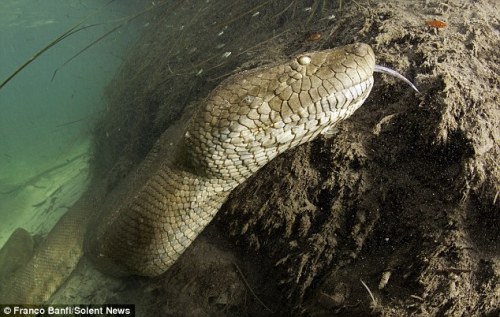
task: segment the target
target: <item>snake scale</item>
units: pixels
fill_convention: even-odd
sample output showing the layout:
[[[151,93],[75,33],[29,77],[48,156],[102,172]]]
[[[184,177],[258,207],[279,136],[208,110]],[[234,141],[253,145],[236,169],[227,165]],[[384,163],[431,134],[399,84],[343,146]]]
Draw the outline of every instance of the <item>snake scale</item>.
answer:
[[[151,160],[157,162],[139,170],[136,182],[126,194],[96,207],[98,216],[87,226],[87,220],[73,222],[73,226],[88,227],[85,239],[81,229],[74,233],[75,244],[73,258],[79,258],[83,247],[87,256],[102,270],[113,275],[127,275],[156,276],[165,272],[178,258],[212,219],[233,189],[282,152],[309,141],[328,131],[338,122],[349,117],[367,98],[373,85],[373,74],[376,69],[374,52],[368,45],[359,43],[328,50],[303,53],[279,65],[262,67],[233,75],[214,89],[201,104],[177,138],[171,142],[166,157],[151,155]],[[19,300],[27,301],[46,300],[55,290],[46,281],[38,284],[37,296],[8,297],[10,290],[0,289],[0,301]],[[52,278],[60,268],[40,265],[44,271],[35,276],[31,267],[29,278],[35,279]],[[68,217],[79,218],[86,208],[80,208]],[[68,232],[72,227],[66,222],[66,234],[58,239],[68,239]],[[14,276],[21,276],[26,280],[21,267]],[[65,231],[57,224],[54,230]]]

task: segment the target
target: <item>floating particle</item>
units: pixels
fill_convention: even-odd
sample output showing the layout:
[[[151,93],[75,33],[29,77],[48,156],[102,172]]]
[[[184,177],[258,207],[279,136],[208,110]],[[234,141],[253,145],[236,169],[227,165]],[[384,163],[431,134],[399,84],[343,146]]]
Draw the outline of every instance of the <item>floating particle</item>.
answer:
[[[384,271],[382,275],[381,279],[379,283],[378,288],[380,290],[384,289],[388,282],[391,276],[391,271]]]

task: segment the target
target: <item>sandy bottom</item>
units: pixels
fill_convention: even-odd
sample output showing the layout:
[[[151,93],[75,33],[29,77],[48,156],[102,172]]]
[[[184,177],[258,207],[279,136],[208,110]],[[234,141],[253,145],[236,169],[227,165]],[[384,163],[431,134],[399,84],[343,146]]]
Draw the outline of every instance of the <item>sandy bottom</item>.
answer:
[[[75,145],[53,160],[33,163],[22,159],[15,160],[15,164],[3,165],[0,171],[0,211],[0,244],[2,246],[16,228],[22,227],[32,234],[42,236],[46,234],[73,203],[81,196],[88,184],[89,139]]]

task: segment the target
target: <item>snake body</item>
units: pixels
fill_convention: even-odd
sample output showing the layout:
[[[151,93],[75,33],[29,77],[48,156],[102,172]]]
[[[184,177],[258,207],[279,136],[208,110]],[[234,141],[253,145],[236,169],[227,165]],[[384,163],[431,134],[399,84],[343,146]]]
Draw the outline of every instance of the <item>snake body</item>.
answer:
[[[284,151],[311,140],[330,129],[338,122],[350,116],[366,99],[372,87],[375,58],[372,50],[367,44],[354,44],[335,49],[300,54],[287,62],[273,67],[265,67],[237,74],[224,81],[212,91],[190,121],[173,149],[175,153],[161,162],[150,178],[122,203],[101,215],[96,226],[92,226],[87,237],[86,247],[87,253],[98,266],[115,275],[132,274],[147,276],[155,276],[164,273],[177,259],[212,219],[233,189],[275,157]]]
[[[372,87],[375,58],[372,50],[367,44],[354,44],[334,49],[300,54],[279,65],[263,67],[237,74],[224,81],[208,95],[184,128],[173,139],[168,135],[168,146],[159,151],[153,150],[136,172],[134,182],[123,191],[115,190],[104,199],[91,193],[79,201],[56,225],[28,263],[0,284],[0,303],[38,303],[47,300],[74,268],[83,252],[102,270],[113,275],[135,274],[145,276],[154,276],[164,273],[178,258],[212,219],[233,189],[279,154],[327,132],[338,122],[350,116],[366,99]],[[90,222],[90,215],[95,215],[94,220]]]

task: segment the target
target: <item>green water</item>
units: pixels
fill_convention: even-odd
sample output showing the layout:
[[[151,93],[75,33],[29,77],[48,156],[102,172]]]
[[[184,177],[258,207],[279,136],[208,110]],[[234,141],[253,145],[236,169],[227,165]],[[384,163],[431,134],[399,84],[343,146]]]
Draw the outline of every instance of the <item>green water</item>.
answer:
[[[39,57],[0,90],[0,246],[15,227],[22,226],[32,232],[40,229],[39,218],[55,220],[83,191],[87,178],[90,137],[93,125],[105,109],[103,93],[119,66],[127,50],[147,25],[145,16],[134,20],[115,31],[69,62],[64,64],[81,50],[118,25],[117,20],[136,14],[152,4],[146,1],[51,0],[36,1],[32,0],[1,0],[0,5],[0,83],[38,51],[70,28],[83,21],[82,26],[97,25],[83,29],[66,38]]]

